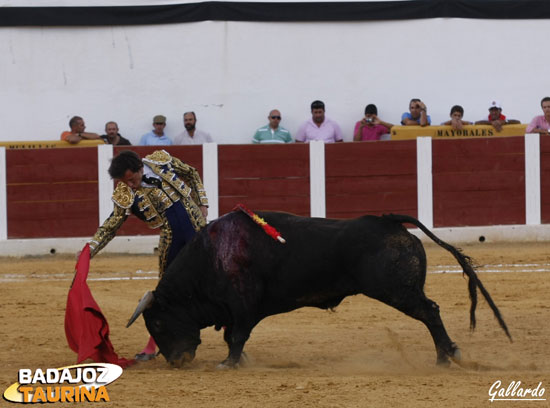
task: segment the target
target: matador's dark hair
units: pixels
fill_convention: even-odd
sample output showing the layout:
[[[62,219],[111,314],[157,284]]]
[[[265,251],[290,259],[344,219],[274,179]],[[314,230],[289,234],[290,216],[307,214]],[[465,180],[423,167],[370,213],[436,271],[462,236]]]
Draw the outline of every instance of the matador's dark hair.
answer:
[[[138,172],[143,166],[141,159],[138,154],[133,151],[125,150],[120,152],[117,156],[112,159],[111,164],[108,170],[109,174],[112,179],[121,179],[125,174],[127,170],[134,172]]]

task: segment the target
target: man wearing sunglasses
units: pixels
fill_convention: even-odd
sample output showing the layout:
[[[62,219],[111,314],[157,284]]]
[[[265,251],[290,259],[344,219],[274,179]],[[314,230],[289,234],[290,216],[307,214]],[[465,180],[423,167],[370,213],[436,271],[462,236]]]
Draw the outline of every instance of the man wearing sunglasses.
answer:
[[[164,131],[166,124],[166,117],[162,115],[156,115],[153,119],[153,130],[149,132],[142,136],[140,140],[139,145],[172,145],[172,140],[166,135]]]
[[[269,113],[268,117],[269,123],[265,126],[258,129],[253,137],[252,143],[272,144],[281,143],[288,143],[292,142],[292,140],[290,132],[284,128],[280,126],[281,114],[279,110],[275,109]]]

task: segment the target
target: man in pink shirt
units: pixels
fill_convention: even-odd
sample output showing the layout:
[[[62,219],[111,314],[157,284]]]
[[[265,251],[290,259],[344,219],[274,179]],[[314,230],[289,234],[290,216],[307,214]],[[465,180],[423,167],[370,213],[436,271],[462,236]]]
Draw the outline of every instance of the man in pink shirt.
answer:
[[[365,107],[365,114],[364,118],[356,123],[354,131],[354,141],[365,141],[380,140],[381,135],[390,133],[390,130],[393,126],[393,124],[383,121],[379,119],[376,105],[370,104]]]
[[[342,142],[343,140],[342,132],[340,126],[335,122],[325,117],[325,106],[322,101],[316,100],[311,105],[312,118],[308,120],[300,126],[296,136],[296,142],[308,142],[312,140],[318,140],[326,142],[324,143]]]
[[[538,133],[542,135],[548,135],[550,132],[550,97],[546,97],[541,100],[541,105],[544,115],[534,117],[526,129],[526,133]]]

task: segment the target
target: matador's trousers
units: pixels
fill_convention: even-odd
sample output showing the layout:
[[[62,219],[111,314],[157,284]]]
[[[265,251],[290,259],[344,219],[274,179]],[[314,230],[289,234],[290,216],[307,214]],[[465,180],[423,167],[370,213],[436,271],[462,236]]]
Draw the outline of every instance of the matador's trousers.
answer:
[[[178,201],[165,211],[165,217],[167,218],[169,226],[169,231],[164,230],[164,234],[161,234],[161,241],[159,249],[161,253],[161,263],[160,278],[164,272],[175,258],[180,251],[194,236],[196,232],[190,220],[187,212],[182,203]]]

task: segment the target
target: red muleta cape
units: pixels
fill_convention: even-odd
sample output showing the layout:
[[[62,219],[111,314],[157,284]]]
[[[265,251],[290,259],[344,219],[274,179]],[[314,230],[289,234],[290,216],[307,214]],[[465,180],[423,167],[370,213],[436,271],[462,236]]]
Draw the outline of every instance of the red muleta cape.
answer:
[[[93,297],[86,281],[88,276],[90,260],[90,250],[87,243],[79,257],[73,282],[68,294],[65,318],[65,332],[69,347],[78,354],[77,363],[80,363],[89,358],[96,362],[114,363],[124,368],[134,363],[136,361],[119,358],[109,338],[109,327],[107,321]]]

